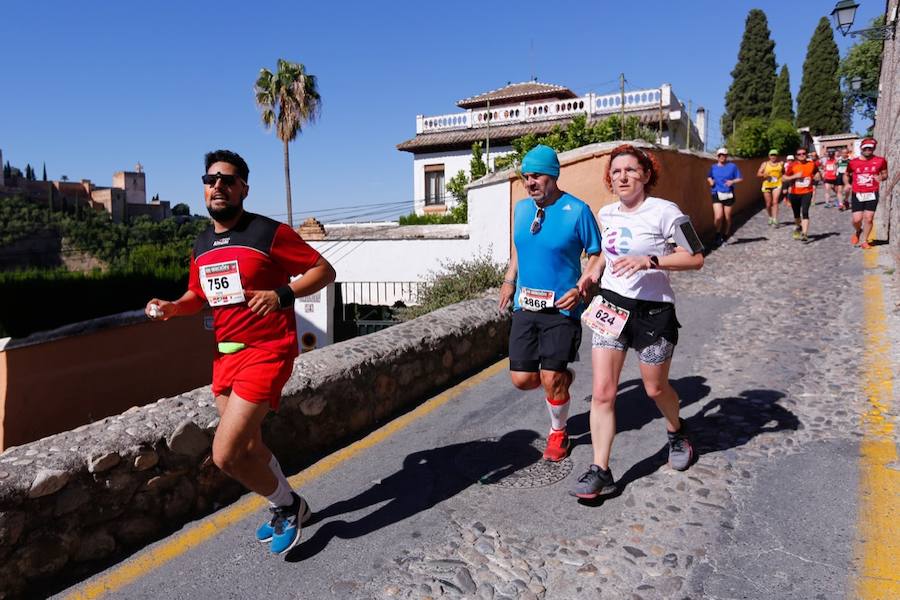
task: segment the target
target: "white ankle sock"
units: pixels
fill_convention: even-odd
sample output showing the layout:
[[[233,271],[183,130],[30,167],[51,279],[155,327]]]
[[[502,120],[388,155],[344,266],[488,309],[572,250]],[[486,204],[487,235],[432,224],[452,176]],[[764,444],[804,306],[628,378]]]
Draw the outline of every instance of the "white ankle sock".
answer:
[[[280,506],[289,506],[293,501],[292,490],[287,480],[282,471],[279,463],[273,453],[269,465],[270,470],[275,476],[278,482],[276,489],[273,494],[266,497],[273,507]]]
[[[561,430],[566,428],[566,426],[569,410],[570,402],[569,397],[562,401],[547,399],[546,400],[549,413],[550,413],[551,424],[552,430]]]

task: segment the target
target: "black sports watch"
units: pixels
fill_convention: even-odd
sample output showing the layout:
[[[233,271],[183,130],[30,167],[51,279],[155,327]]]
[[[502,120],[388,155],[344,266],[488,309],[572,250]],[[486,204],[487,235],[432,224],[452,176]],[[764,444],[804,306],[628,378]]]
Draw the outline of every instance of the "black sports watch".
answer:
[[[656,255],[651,255],[650,254],[649,259],[651,263],[651,268],[659,269],[659,259]]]

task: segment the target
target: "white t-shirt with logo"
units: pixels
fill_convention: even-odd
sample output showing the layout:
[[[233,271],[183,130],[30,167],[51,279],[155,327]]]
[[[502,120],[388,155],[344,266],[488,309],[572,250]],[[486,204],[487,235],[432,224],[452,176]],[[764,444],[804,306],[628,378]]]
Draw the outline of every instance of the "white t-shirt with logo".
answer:
[[[643,256],[655,255],[659,257],[672,253],[672,248],[667,241],[674,235],[675,220],[684,214],[675,203],[662,199],[648,196],[634,212],[624,212],[622,204],[618,202],[602,207],[598,213],[602,236],[602,251],[606,264],[600,283],[601,288],[613,291],[627,298],[674,303],[674,293],[671,287],[668,272],[657,269],[641,270],[629,276],[613,274],[612,264],[626,255]]]

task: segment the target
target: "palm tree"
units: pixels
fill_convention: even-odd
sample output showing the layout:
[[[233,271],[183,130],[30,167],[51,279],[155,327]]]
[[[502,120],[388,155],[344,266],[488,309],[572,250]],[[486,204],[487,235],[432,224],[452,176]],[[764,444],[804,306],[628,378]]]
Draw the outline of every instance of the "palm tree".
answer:
[[[275,74],[265,68],[261,69],[254,87],[256,102],[261,111],[262,120],[267,130],[274,125],[278,138],[283,141],[288,225],[293,227],[289,158],[289,143],[295,140],[305,124],[314,122],[320,113],[321,99],[317,89],[316,76],[307,73],[303,64],[279,59],[277,63],[277,69]]]

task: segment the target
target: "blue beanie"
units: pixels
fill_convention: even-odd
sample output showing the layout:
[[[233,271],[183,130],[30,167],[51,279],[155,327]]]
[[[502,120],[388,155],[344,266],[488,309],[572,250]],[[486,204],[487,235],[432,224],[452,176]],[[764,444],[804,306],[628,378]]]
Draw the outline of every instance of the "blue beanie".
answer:
[[[522,174],[532,173],[536,173],[549,175],[557,179],[560,172],[560,166],[557,155],[555,150],[545,145],[537,145],[524,156],[521,167]]]

